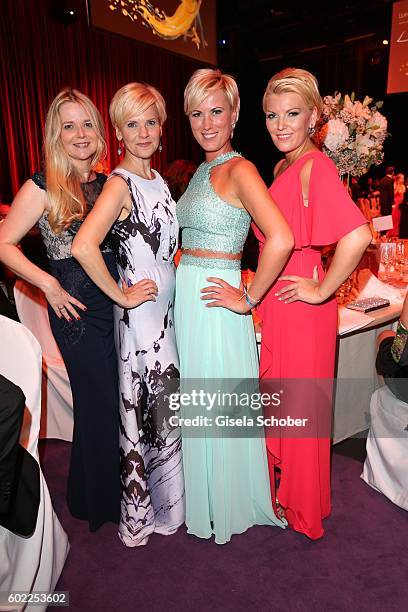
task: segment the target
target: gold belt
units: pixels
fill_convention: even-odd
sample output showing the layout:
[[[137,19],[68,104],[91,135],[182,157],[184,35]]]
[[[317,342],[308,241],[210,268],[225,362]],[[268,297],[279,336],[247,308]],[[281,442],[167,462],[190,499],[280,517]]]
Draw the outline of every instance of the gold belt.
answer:
[[[231,260],[240,260],[242,257],[242,252],[238,253],[232,253],[212,251],[204,249],[182,249],[182,254],[189,255],[200,258],[226,259]]]

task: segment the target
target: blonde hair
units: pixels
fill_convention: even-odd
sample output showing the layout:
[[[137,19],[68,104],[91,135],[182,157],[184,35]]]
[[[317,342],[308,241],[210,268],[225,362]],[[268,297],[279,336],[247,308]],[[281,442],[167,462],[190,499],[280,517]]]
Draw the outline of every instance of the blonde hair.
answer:
[[[145,112],[153,103],[156,107],[160,124],[163,125],[167,117],[164,98],[156,88],[148,84],[144,83],[133,82],[129,83],[118,90],[115,94],[110,104],[109,111],[111,121],[114,128],[118,129],[133,115],[138,116]]]
[[[232,111],[236,113],[236,121],[238,120],[240,105],[240,98],[237,84],[234,78],[230,75],[224,74],[218,69],[197,69],[191,77],[184,91],[184,110],[187,115],[203,101],[208,96],[219,90],[223,91],[227,98],[229,104]]]
[[[91,100],[79,91],[67,87],[57,95],[52,102],[48,111],[45,124],[44,143],[45,172],[47,197],[50,207],[48,218],[51,228],[55,234],[59,234],[70,226],[73,221],[84,219],[86,211],[86,205],[81,188],[79,175],[72,161],[65,151],[61,138],[62,123],[60,113],[61,106],[68,102],[80,104],[88,113],[97,136],[98,141],[96,150],[91,161],[91,167],[96,166],[99,161],[104,158],[106,152],[105,131],[101,115]]]
[[[263,109],[266,113],[266,97],[272,94],[291,93],[295,93],[301,96],[306,105],[311,109],[317,108],[317,120],[320,116],[324,105],[318,89],[318,82],[315,76],[306,70],[295,68],[286,68],[274,75],[269,81],[263,97]]]

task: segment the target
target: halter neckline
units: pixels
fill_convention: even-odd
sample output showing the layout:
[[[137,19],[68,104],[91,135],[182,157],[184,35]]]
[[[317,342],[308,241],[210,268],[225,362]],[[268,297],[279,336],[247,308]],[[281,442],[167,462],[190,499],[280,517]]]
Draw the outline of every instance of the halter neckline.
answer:
[[[241,154],[235,151],[230,151],[228,152],[220,155],[214,159],[209,162],[205,162],[203,163],[207,166],[205,167],[210,167],[213,165],[219,164],[229,160],[230,159],[237,156],[241,156]]]

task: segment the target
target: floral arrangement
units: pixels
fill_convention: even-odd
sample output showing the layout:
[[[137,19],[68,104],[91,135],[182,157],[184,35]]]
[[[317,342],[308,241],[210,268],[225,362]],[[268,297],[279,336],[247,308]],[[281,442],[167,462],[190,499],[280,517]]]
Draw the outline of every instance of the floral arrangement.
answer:
[[[387,120],[379,111],[383,103],[378,101],[372,105],[373,99],[366,96],[363,102],[356,101],[354,94],[343,96],[337,92],[332,96],[325,96],[322,115],[316,127],[315,141],[333,161],[337,167],[340,175],[360,176],[366,173],[372,164],[379,165],[383,160],[383,143],[387,135]]]

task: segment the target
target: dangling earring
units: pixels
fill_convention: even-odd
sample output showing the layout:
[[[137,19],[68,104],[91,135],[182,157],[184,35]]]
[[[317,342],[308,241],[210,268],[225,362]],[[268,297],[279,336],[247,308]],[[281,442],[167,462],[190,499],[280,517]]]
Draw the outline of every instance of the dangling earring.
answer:
[[[163,149],[162,142],[161,138],[160,137],[159,148],[158,146],[159,153],[161,153]]]
[[[315,126],[310,126],[308,130],[308,132],[310,136],[314,134],[315,132]]]
[[[231,125],[232,128],[231,133],[231,137],[232,139],[234,135],[234,131],[236,124],[236,122],[233,122]]]
[[[118,156],[121,156],[123,151],[121,145],[121,141],[119,141],[118,149],[117,150]]]

